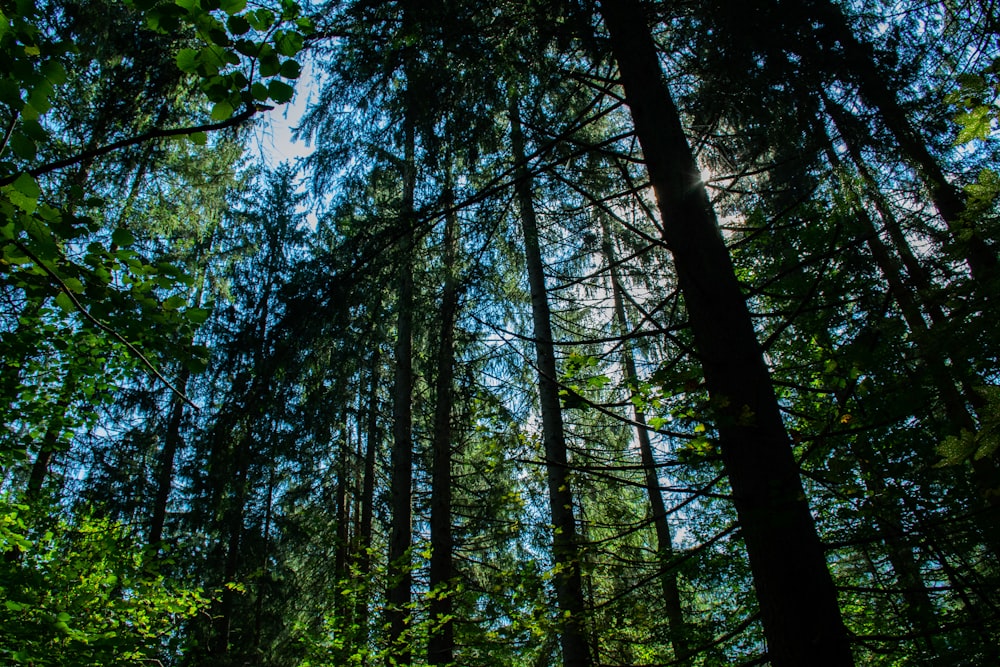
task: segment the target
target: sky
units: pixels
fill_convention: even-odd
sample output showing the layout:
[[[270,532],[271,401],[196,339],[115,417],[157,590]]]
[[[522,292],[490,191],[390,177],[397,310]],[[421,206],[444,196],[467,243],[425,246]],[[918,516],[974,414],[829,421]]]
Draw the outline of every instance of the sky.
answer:
[[[293,163],[307,156],[313,151],[313,147],[302,141],[293,141],[292,133],[311,101],[315,85],[312,63],[305,62],[300,78],[295,82],[296,94],[290,103],[278,106],[262,116],[263,121],[254,126],[255,137],[251,145],[251,150],[256,152],[269,168],[273,169],[283,162]],[[317,215],[310,209],[306,214],[307,224],[314,229],[317,224]],[[304,186],[300,181],[300,189]]]
[[[311,153],[313,149],[302,142],[293,142],[292,131],[301,118],[311,100],[314,86],[313,69],[312,64],[307,62],[304,65],[300,78],[295,82],[296,94],[291,102],[277,107],[263,115],[264,121],[255,126],[255,140],[253,144],[270,167],[274,167],[283,162],[292,162]]]

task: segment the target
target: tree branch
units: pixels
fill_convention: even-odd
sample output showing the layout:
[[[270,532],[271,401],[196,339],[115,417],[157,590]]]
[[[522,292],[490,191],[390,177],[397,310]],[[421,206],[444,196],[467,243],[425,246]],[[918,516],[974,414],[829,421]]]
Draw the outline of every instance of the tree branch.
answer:
[[[155,128],[142,134],[82,152],[74,156],[46,164],[26,171],[33,178],[87,160],[93,159],[120,149],[140,144],[154,139],[170,137],[191,135],[200,132],[212,132],[239,125],[245,122],[258,112],[274,108],[261,105],[249,105],[242,112],[224,121],[189,127],[166,129]],[[0,187],[14,182],[21,172],[0,178]]]
[[[17,240],[12,240],[15,245],[53,280],[57,283],[59,290],[69,298],[75,307],[88,321],[120,342],[146,366],[150,373],[158,379],[172,392],[196,411],[201,410],[186,395],[177,389],[159,372],[148,358],[133,344],[126,339],[119,333],[90,314],[77,298],[73,292],[58,275],[29,249]]]

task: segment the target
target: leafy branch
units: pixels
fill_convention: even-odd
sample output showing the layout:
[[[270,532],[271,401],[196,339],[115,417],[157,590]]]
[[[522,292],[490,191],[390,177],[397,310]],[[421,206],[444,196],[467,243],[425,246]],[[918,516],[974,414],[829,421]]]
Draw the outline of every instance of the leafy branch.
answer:
[[[259,105],[248,105],[244,111],[226,120],[219,122],[179,128],[163,129],[155,128],[142,134],[79,153],[77,155],[34,168],[26,171],[29,175],[36,177],[125,148],[161,138],[180,136],[188,136],[217,131],[236,126],[243,123],[259,112],[269,110],[274,107]],[[0,186],[12,184],[21,174],[14,174],[0,179]]]
[[[154,377],[158,379],[174,394],[195,410],[199,410],[198,406],[166,379],[153,364],[136,346],[115,330],[95,317],[84,307],[70,288],[56,272],[48,266],[35,254],[23,244],[15,239],[12,243],[50,277],[56,284],[61,293],[68,298],[76,310],[95,326],[105,332],[124,345],[131,353],[135,355]]]

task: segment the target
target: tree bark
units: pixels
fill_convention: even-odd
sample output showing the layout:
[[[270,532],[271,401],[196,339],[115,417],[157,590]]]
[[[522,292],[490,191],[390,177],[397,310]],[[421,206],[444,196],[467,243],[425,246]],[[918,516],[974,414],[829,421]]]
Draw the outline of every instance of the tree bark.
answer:
[[[412,657],[409,637],[412,578],[411,548],[413,443],[412,439],[413,337],[414,282],[412,264],[412,224],[415,190],[415,145],[412,109],[408,109],[404,130],[404,148],[403,181],[400,223],[406,232],[397,245],[399,260],[397,296],[397,338],[394,351],[395,374],[393,418],[393,447],[391,453],[391,524],[388,559],[389,563],[387,601],[390,649],[387,658],[389,664],[409,665]]]
[[[579,545],[577,537],[567,451],[560,402],[550,315],[539,243],[537,222],[532,199],[532,178],[528,170],[517,101],[513,100],[510,107],[512,149],[515,163],[515,192],[521,220],[532,305],[533,328],[539,383],[539,396],[551,517],[554,530],[553,540],[554,582],[561,623],[561,646],[564,667],[589,667],[592,663],[587,640]]]
[[[910,290],[902,278],[902,268],[880,237],[876,225],[865,209],[858,195],[845,182],[843,190],[863,227],[869,248],[910,331],[919,356],[935,386],[947,417],[946,433],[957,436],[963,429],[974,433],[978,426],[976,416],[970,409],[982,410],[982,399],[975,392],[973,385],[974,374],[950,337],[941,335],[936,329],[942,325],[938,317],[945,317],[938,308],[919,303],[917,299],[922,290]],[[972,479],[978,493],[990,511],[978,515],[977,521],[986,543],[996,559],[1000,559],[1000,531],[995,520],[1000,506],[1000,496],[995,492],[1000,485],[1000,472],[993,457],[971,460]],[[838,157],[827,140],[824,144],[828,160],[835,170],[842,171]],[[918,264],[910,274],[929,290],[929,278]],[[858,169],[864,171],[863,162],[848,141],[848,149]],[[921,305],[936,326],[932,328],[923,317]],[[876,185],[865,177],[866,184],[873,189]],[[895,236],[902,237],[902,231],[896,226]],[[899,240],[908,250],[908,242],[903,238]],[[889,228],[896,225],[886,223]]]
[[[223,584],[235,583],[242,559],[242,545],[250,460],[251,436],[245,433],[240,435],[234,446],[233,457],[234,461],[231,497],[225,513],[225,521],[223,527],[227,536],[227,541],[222,580]],[[232,626],[236,609],[236,592],[227,586],[222,591],[219,607],[219,613],[214,619],[214,630],[212,655],[217,658],[227,657],[230,651]]]
[[[600,6],[635,127],[662,216],[664,239],[674,258],[675,268],[711,399],[723,459],[750,562],[768,646],[768,656],[774,667],[800,667],[804,665],[853,665],[853,660],[837,597],[810,511],[760,346],[756,338],[749,312],[677,111],[663,77],[652,36],[639,2],[632,0],[601,0]]]
[[[347,428],[347,415],[343,414],[340,422],[345,425],[338,444],[337,482],[335,488],[335,509],[336,533],[334,553],[333,574],[338,586],[349,579],[348,562],[350,543],[350,508],[348,500],[348,492],[351,474],[349,464],[352,454],[349,436],[351,430]],[[335,604],[335,613],[349,626],[350,624],[350,614],[353,610],[342,595],[338,595]]]
[[[996,252],[983,239],[970,221],[962,218],[967,206],[959,189],[947,180],[939,163],[931,154],[925,142],[909,120],[896,95],[889,87],[878,67],[876,55],[873,48],[854,34],[840,8],[828,0],[811,0],[801,6],[810,14],[804,18],[807,22],[819,21],[820,27],[817,33],[819,44],[812,55],[821,63],[839,60],[843,65],[842,73],[856,82],[863,98],[877,110],[886,128],[891,132],[904,156],[914,167],[927,188],[935,207],[963,252],[973,276],[978,280],[985,281],[995,276],[997,264]]]
[[[440,314],[440,334],[437,360],[436,397],[432,450],[432,473],[430,535],[431,547],[430,570],[430,589],[432,593],[429,609],[431,622],[428,646],[428,663],[433,665],[450,664],[454,659],[454,625],[451,618],[453,609],[451,583],[453,576],[453,538],[451,526],[452,502],[452,473],[451,413],[453,402],[453,381],[455,357],[454,343],[458,301],[458,282],[456,274],[457,234],[458,218],[453,209],[453,194],[449,185],[445,195],[444,205],[449,212],[445,219],[444,242],[444,269],[445,275]]]
[[[633,405],[633,419],[636,424],[636,437],[638,441],[647,494],[652,512],[653,524],[657,539],[657,554],[661,571],[660,579],[667,617],[670,638],[676,664],[683,665],[689,664],[690,648],[688,639],[689,631],[684,617],[676,572],[672,563],[673,558],[672,537],[650,438],[643,411]],[[626,337],[629,333],[629,326],[624,304],[623,293],[612,236],[606,219],[602,214],[600,221],[603,239],[603,251],[609,267],[615,315],[620,334]],[[638,396],[637,388],[638,377],[633,349],[629,340],[622,340],[622,361],[625,368],[625,381],[633,398]]]
[[[367,412],[366,443],[362,481],[358,552],[358,571],[360,579],[366,585],[370,581],[373,520],[374,512],[375,463],[380,441],[378,418],[378,389],[379,385],[381,352],[377,339],[370,362],[370,381]],[[355,616],[359,634],[357,640],[359,646],[367,646],[369,636],[369,589],[365,588],[359,595],[356,603]]]
[[[51,419],[42,438],[40,448],[31,469],[26,489],[26,497],[31,501],[39,498],[52,461],[57,451],[66,447],[60,447],[59,439],[64,425],[61,413]],[[67,410],[72,396],[76,389],[76,378],[70,373],[66,378],[55,405],[62,411]]]
[[[156,477],[156,488],[151,516],[148,542],[151,547],[155,548],[161,543],[168,502],[173,480],[174,463],[177,451],[182,443],[181,434],[185,403],[177,394],[185,395],[190,376],[190,372],[186,367],[182,367],[175,384],[178,393],[171,393],[171,411],[166,427],[163,447],[160,452]]]

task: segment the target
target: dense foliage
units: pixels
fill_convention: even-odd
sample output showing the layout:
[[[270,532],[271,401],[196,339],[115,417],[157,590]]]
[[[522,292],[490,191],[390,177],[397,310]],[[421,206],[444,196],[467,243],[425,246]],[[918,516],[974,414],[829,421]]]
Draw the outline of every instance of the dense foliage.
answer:
[[[0,513],[0,662],[29,665],[380,665],[982,665],[1000,662],[1000,346],[998,308],[1000,20],[991,1],[954,0],[939,3],[754,0],[743,4],[657,0],[379,0],[0,0]],[[275,166],[258,150],[270,119],[283,113],[297,86],[304,159]]]

